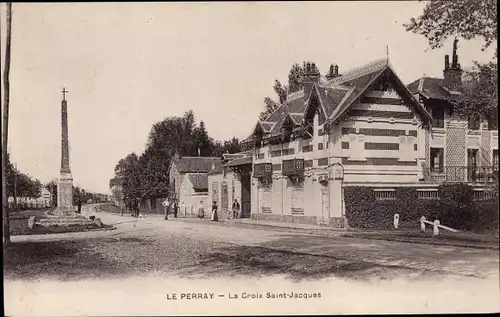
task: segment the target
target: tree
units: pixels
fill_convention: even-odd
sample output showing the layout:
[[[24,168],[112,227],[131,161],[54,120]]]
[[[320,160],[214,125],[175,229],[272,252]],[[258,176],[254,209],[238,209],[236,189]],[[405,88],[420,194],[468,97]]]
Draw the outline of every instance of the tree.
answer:
[[[297,63],[296,63],[292,65],[292,67],[289,72],[288,79],[288,92],[291,93],[297,92],[303,88],[303,81],[302,81],[304,73],[304,69]]]
[[[45,185],[45,188],[51,193],[52,197],[52,203],[55,208],[57,205],[57,181],[53,180],[51,181]]]
[[[496,10],[497,4],[497,0],[457,0],[453,1],[443,0],[428,1],[422,15],[416,18],[411,18],[409,23],[404,24],[405,30],[424,35],[428,40],[431,48],[438,48],[442,46],[443,41],[449,37],[456,36],[469,40],[478,37],[483,38],[485,42],[483,49],[489,47],[493,42],[497,40],[497,15]]]
[[[275,102],[271,97],[265,97],[264,101],[265,105],[265,109],[259,116],[259,120],[264,121],[279,107],[279,105],[285,102],[287,97],[287,94],[297,92],[303,88],[303,81],[304,69],[298,63],[294,63],[291,68],[288,75],[288,86],[284,85],[276,78],[273,88],[278,98],[279,103]]]
[[[264,121],[266,120],[268,116],[274,112],[279,106],[277,103],[270,98],[269,97],[265,97],[264,101],[265,105],[265,110],[259,114],[259,120]]]
[[[203,121],[200,121],[199,126],[194,128],[193,134],[197,147],[197,149],[199,149],[200,156],[211,156],[213,150],[213,146]]]
[[[439,48],[446,39],[453,36],[469,40],[476,38],[480,38],[484,40],[483,50],[487,48],[497,40],[497,25],[496,0],[486,0],[482,1],[472,0],[458,0],[454,1],[440,0],[435,0],[427,3],[422,15],[416,18],[412,18],[409,23],[404,25],[407,31],[420,34],[427,38],[429,45],[432,49]],[[463,116],[481,116],[486,117],[497,116],[498,88],[497,84],[498,72],[496,60],[486,64],[475,63],[475,68],[471,71],[465,72],[463,78],[464,82],[462,96],[454,105],[454,110]],[[496,50],[495,59],[497,54]]]
[[[241,143],[238,138],[233,137],[231,140],[224,141],[223,150],[224,148],[225,153],[236,153],[241,152]]]
[[[5,59],[5,64],[3,76],[4,94],[2,132],[2,183],[3,217],[4,244],[6,245],[10,244],[10,236],[9,215],[7,193],[6,175],[7,167],[6,156],[7,158],[8,140],[8,126],[9,112],[10,90],[10,80],[9,82],[10,73],[11,37],[12,31],[12,3],[6,3],[7,8],[6,13],[6,32]]]

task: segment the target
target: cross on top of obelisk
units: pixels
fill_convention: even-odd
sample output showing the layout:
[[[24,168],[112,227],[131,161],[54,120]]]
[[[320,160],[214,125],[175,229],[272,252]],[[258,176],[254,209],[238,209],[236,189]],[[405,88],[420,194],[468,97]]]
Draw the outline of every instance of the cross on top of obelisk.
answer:
[[[68,92],[65,87],[64,87],[62,91],[63,95],[63,101],[67,100],[66,99],[66,93],[68,93]]]

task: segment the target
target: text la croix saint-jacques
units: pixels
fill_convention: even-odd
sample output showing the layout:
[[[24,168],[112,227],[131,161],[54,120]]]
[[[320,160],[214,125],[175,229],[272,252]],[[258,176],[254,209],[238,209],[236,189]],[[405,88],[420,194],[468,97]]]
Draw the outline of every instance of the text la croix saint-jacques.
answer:
[[[244,292],[240,293],[230,293],[226,294],[206,293],[170,293],[166,295],[166,300],[212,300],[220,298],[237,299],[311,299],[315,298],[316,299],[321,298],[321,293],[307,293],[285,292],[281,292],[277,293],[273,292],[261,293],[249,293]]]

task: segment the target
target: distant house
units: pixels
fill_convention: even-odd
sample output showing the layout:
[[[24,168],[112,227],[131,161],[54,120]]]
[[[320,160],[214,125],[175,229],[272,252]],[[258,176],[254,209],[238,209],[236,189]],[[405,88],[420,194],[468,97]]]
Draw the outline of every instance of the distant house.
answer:
[[[18,206],[21,205],[31,208],[31,207],[36,208],[48,207],[52,205],[53,197],[49,190],[44,187],[42,187],[40,191],[40,197],[36,198],[22,197],[17,197],[17,202]],[[14,197],[10,196],[8,199],[9,206],[13,206],[14,201]]]
[[[208,192],[210,197],[210,201],[216,201],[219,206],[219,217],[223,219],[227,219],[232,211],[232,204],[236,198],[240,205],[242,217],[250,217],[251,207],[251,182],[252,162],[253,152],[250,151],[231,154],[223,154],[222,160],[222,164],[213,168],[208,174]]]
[[[169,170],[169,180],[173,191],[173,195],[179,202],[180,215],[195,215],[200,202],[203,202],[205,210],[209,210],[210,202],[208,195],[208,172],[213,169],[221,166],[221,161],[220,157],[180,157],[176,155],[171,162]]]

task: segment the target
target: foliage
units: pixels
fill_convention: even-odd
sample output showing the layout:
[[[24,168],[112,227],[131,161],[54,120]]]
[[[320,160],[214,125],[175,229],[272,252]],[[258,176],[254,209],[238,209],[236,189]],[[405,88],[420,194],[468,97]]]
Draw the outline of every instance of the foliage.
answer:
[[[268,97],[264,97],[265,110],[259,114],[259,120],[263,121],[279,107],[279,105],[285,102],[287,97],[287,94],[299,91],[303,86],[302,80],[304,71],[302,66],[298,63],[294,63],[291,68],[288,75],[288,85],[284,85],[277,79],[275,79],[273,88],[278,98],[279,102],[275,102],[272,98]]]
[[[351,186],[344,189],[345,197],[346,215],[349,226],[357,228],[369,228],[386,229],[393,228],[393,218],[396,213],[400,215],[399,228],[419,228],[419,218],[423,216],[430,221],[439,220],[443,224],[461,230],[469,230],[478,231],[494,229],[498,229],[498,195],[494,200],[478,201],[473,201],[473,190],[468,184],[444,184],[439,186],[438,191],[440,199],[433,200],[427,199],[418,199],[416,189],[407,187],[395,189],[396,200],[376,200],[373,188],[361,186]]]
[[[497,4],[497,0],[457,0],[453,1],[445,0],[434,0],[427,2],[422,15],[416,18],[411,18],[409,23],[403,25],[406,30],[423,35],[427,38],[431,48],[437,48],[441,47],[443,41],[452,36],[457,36],[470,40],[480,36],[485,42],[483,49],[489,47],[497,38],[497,14],[496,10]]]
[[[6,158],[6,164],[7,168],[6,172],[7,194],[8,197],[12,197],[15,195],[19,197],[37,198],[40,197],[42,185],[40,181],[36,179],[17,170],[10,160],[9,154]]]
[[[476,38],[480,38],[484,40],[483,50],[487,48],[497,40],[497,0],[491,0],[478,1],[474,0],[458,0],[454,1],[442,0],[434,0],[427,3],[422,15],[416,18],[412,18],[409,23],[404,25],[407,31],[420,34],[427,38],[429,45],[432,49],[441,47],[443,42],[449,37],[454,36],[469,40]],[[497,63],[496,61],[481,65],[475,61],[475,69],[464,74],[463,94],[454,107],[456,112],[463,116],[480,116],[488,118],[497,114],[498,96],[498,89],[497,85],[498,75]],[[497,54],[496,50],[495,59]]]
[[[457,113],[462,116],[479,116],[485,118],[490,118],[493,120],[497,120],[498,94],[498,88],[497,84],[498,80],[498,71],[497,64],[492,62],[485,64],[480,64],[476,62],[474,71],[466,72],[464,76],[463,95],[456,103],[454,108]]]
[[[189,110],[181,117],[169,117],[152,125],[145,151],[139,156],[133,153],[118,162],[115,169],[115,177],[110,180],[110,187],[116,200],[128,203],[135,203],[149,199],[153,201],[159,198],[170,196],[172,191],[171,184],[169,184],[169,167],[175,154],[182,156],[210,156],[215,157],[220,156],[224,153],[233,153],[241,151],[240,141],[236,138],[222,142],[216,141],[209,136],[203,121],[196,125],[193,111]]]

